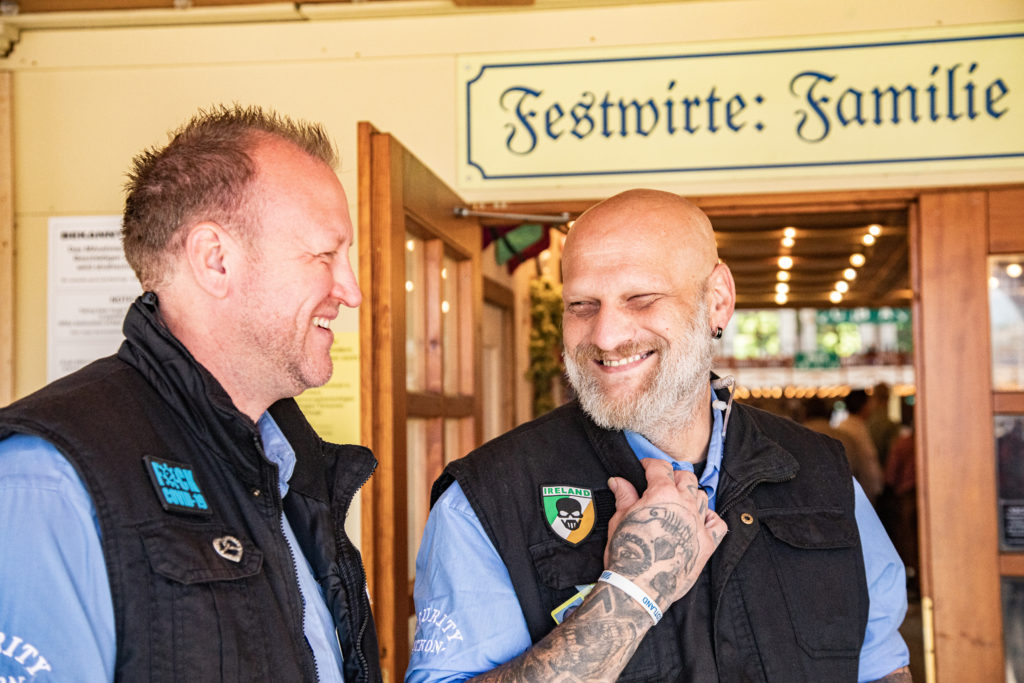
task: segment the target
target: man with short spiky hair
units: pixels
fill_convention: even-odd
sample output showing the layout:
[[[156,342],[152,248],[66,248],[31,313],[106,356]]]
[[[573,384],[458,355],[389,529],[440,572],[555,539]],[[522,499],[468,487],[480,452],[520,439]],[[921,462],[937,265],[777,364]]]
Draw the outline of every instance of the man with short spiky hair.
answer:
[[[129,174],[123,225],[124,253],[146,291],[128,310],[120,350],[0,410],[0,678],[5,680],[148,681],[207,680],[380,681],[377,647],[361,558],[343,529],[348,506],[376,464],[366,448],[323,443],[304,418],[292,397],[331,378],[332,323],[342,306],[357,307],[362,297],[348,258],[353,236],[346,195],[335,174],[336,151],[322,128],[257,108],[232,106],[201,112],[173,135],[169,145],[140,153]]]

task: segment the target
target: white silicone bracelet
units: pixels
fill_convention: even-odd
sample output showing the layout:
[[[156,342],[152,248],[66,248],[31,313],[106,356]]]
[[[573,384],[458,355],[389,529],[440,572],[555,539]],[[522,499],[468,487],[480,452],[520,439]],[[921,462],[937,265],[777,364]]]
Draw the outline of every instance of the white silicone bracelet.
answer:
[[[662,619],[662,612],[653,599],[648,596],[643,590],[630,580],[616,573],[606,569],[599,577],[599,581],[607,583],[623,591],[635,600],[649,613],[655,625]]]

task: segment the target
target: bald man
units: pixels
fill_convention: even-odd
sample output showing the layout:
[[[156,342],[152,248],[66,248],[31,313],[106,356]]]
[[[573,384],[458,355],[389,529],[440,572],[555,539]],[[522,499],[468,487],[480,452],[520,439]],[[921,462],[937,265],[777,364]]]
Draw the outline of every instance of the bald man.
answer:
[[[450,464],[434,486],[433,506],[417,561],[415,594],[418,625],[407,681],[495,680],[666,681],[909,681],[907,649],[898,632],[906,607],[904,568],[861,491],[852,480],[840,443],[772,415],[732,402],[728,384],[711,375],[712,347],[733,314],[736,290],[729,268],[719,261],[709,220],[695,205],[670,193],[637,189],[614,196],[583,213],[570,232],[563,253],[564,345],[566,368],[577,400],[514,430]]]

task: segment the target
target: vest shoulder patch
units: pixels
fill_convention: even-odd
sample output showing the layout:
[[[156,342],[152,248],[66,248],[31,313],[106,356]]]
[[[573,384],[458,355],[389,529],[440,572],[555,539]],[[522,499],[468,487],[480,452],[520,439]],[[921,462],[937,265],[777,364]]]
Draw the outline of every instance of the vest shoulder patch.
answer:
[[[206,497],[199,485],[193,469],[188,465],[147,455],[142,458],[146,470],[162,508],[166,511],[192,515],[207,516],[212,515],[212,510]]]
[[[570,485],[541,485],[541,497],[545,518],[553,532],[571,545],[576,546],[589,536],[595,525],[596,517],[593,495],[591,489]]]

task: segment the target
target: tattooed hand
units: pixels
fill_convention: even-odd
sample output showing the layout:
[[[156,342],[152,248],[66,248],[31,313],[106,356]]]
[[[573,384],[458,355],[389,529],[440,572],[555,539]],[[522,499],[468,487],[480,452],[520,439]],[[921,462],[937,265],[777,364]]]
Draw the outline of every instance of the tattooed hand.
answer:
[[[630,579],[647,592],[664,611],[692,587],[704,566],[725,535],[728,527],[719,516],[708,508],[707,496],[699,487],[696,477],[691,472],[673,471],[669,462],[647,457],[642,462],[649,485],[641,498],[630,483],[620,478],[613,478],[608,482],[615,494],[617,512],[609,522],[609,540],[605,554],[605,567]]]

